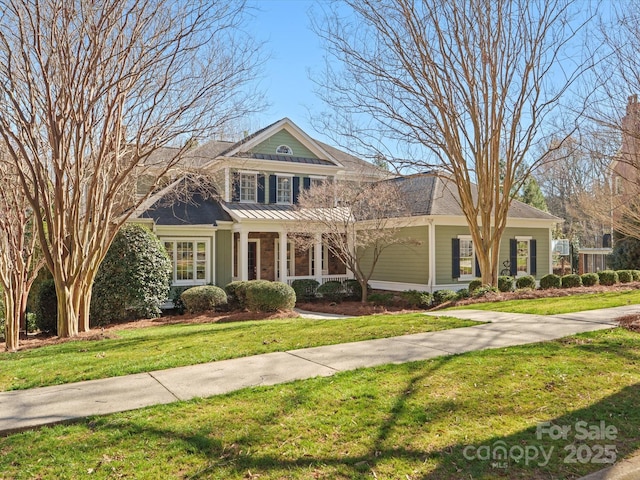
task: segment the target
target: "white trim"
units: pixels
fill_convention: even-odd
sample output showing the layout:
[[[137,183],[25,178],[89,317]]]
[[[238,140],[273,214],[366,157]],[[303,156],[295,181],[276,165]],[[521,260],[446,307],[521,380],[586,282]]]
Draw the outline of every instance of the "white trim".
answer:
[[[260,248],[261,246],[259,237],[258,239],[253,238],[249,238],[247,242],[247,255],[246,264],[245,268],[247,269],[247,276],[248,274],[248,243],[256,243],[256,280],[261,280],[261,252]]]
[[[159,239],[163,245],[166,243],[173,243],[173,258],[171,258],[172,267],[171,280],[171,286],[177,286],[205,285],[212,282],[212,271],[216,271],[212,254],[212,247],[213,237],[198,237],[158,236]],[[194,264],[193,279],[181,280],[177,280],[177,252],[176,243],[193,243],[193,260]],[[196,266],[197,258],[197,243],[204,243],[205,249],[205,279],[196,279],[197,274]]]
[[[288,155],[293,156],[294,154],[293,150],[290,146],[285,144],[280,144],[275,150],[276,155]],[[279,150],[284,147],[288,150],[285,152],[280,152]]]
[[[431,291],[430,285],[426,284],[408,283],[400,282],[370,280],[368,283],[372,288],[376,289],[392,291],[403,291],[410,290],[427,291]]]
[[[471,269],[472,274],[466,275],[462,275],[458,278],[458,282],[463,282],[467,283],[478,278],[475,274],[476,268],[476,253],[475,244],[471,235],[469,234],[462,234],[457,236],[458,240],[470,241],[472,244]]]
[[[293,204],[293,179],[295,176],[291,174],[275,174],[275,194],[276,192],[275,199],[276,200],[275,204],[280,205],[289,205]],[[282,179],[289,179],[289,197],[287,201],[279,201],[279,180]]]
[[[239,197],[238,199],[239,203],[245,203],[254,204],[258,202],[258,172],[253,172],[241,171],[239,172],[238,183],[239,181],[238,192]],[[253,177],[255,185],[253,191],[254,189],[254,199],[252,200],[243,199],[242,196],[243,192],[242,183],[242,176],[244,175],[248,177]]]
[[[288,259],[290,266],[289,270],[293,270],[293,275],[289,272],[287,272],[286,278],[295,277],[295,242],[291,239],[287,239]],[[275,268],[274,276],[278,281],[282,281],[282,276],[280,270],[280,241],[279,237],[274,239],[275,259]]]

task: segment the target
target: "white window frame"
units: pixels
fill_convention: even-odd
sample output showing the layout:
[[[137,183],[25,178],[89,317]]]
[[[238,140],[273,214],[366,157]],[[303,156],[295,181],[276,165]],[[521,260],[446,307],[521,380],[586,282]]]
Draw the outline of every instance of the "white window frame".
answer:
[[[287,240],[287,252],[288,256],[287,263],[287,278],[295,276],[290,274],[293,268],[295,275],[295,245],[293,240]],[[280,280],[282,278],[280,274],[280,250],[279,246],[280,240],[277,238],[274,245],[275,251],[275,275],[276,279]]]
[[[211,254],[210,239],[199,237],[159,237],[164,247],[166,243],[173,243],[170,256],[172,266],[171,281],[171,286],[205,285],[211,282]],[[193,279],[178,279],[178,252],[177,243],[191,243],[193,251]],[[197,244],[204,244],[205,249],[204,268],[204,279],[196,279],[198,266],[197,249]]]
[[[277,174],[275,179],[276,183],[276,204],[282,204],[289,205],[293,203],[293,175],[283,174]],[[280,180],[284,180],[287,179],[289,187],[288,192],[288,200],[280,200]]]
[[[240,203],[256,203],[258,198],[258,176],[257,172],[252,172],[240,171],[238,180],[239,182],[239,199]],[[250,192],[250,188],[243,188],[243,177],[248,178],[253,178],[254,187],[253,190],[253,199],[243,198],[243,193]]]
[[[530,241],[534,237],[528,236],[515,236],[516,244],[516,275],[517,277],[529,275],[529,273],[531,270],[531,250]],[[520,271],[518,268],[518,259],[521,257],[518,255],[519,251],[519,246],[517,245],[521,242],[526,242],[527,246],[526,267],[526,271]]]
[[[276,154],[279,155],[293,155],[293,151],[291,147],[290,146],[285,144],[280,144],[276,149]],[[287,151],[279,151],[283,149]]]
[[[475,250],[475,246],[471,235],[458,235],[458,240],[460,241],[459,262],[459,268],[461,272],[458,281],[469,281],[477,278],[475,271],[476,257]],[[462,275],[462,241],[467,242],[471,242],[472,253],[471,258],[471,273]],[[468,258],[467,256],[463,258]]]

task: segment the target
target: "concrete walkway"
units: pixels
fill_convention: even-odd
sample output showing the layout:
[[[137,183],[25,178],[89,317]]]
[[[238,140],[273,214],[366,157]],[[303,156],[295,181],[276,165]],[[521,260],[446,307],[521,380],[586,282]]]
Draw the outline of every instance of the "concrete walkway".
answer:
[[[640,305],[562,315],[548,316],[500,313],[475,310],[461,310],[432,313],[491,323],[458,329],[288,351],[112,378],[25,390],[0,393],[0,435],[42,425],[67,421],[92,415],[99,415],[135,409],[147,406],[221,394],[248,387],[271,385],[319,376],[329,376],[342,371],[385,364],[418,361],[440,356],[492,348],[500,348],[555,339],[578,333],[613,328],[616,318],[629,313],[640,313]]]

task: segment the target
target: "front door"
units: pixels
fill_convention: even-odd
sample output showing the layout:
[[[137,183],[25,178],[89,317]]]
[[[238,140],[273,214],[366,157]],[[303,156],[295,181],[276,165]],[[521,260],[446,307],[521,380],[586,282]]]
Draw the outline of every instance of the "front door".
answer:
[[[256,241],[248,241],[248,257],[247,259],[248,277],[249,280],[255,280],[258,278],[257,273],[257,269],[258,265],[257,258],[258,252],[257,245],[258,245]]]

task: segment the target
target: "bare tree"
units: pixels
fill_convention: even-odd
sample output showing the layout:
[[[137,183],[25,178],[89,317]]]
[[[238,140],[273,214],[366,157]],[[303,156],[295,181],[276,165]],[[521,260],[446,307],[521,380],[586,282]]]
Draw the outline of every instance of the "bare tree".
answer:
[[[0,0],[0,132],[32,210],[45,262],[53,274],[58,301],[58,335],[71,336],[88,329],[91,288],[96,272],[118,228],[145,198],[135,196],[136,177],[144,176],[152,185],[176,166],[184,150],[191,144],[189,140],[210,135],[225,124],[252,111],[260,97],[245,89],[256,74],[259,50],[238,28],[242,23],[245,6],[243,1],[153,0]]]
[[[301,192],[296,208],[302,219],[292,226],[290,235],[295,239],[296,244],[303,249],[312,248],[320,236],[331,253],[343,263],[355,276],[362,288],[362,303],[367,301],[367,285],[374,272],[381,254],[392,245],[416,243],[416,241],[400,234],[400,229],[409,224],[406,220],[409,214],[402,195],[394,180],[375,182],[344,182],[337,184],[330,182],[321,183]]]
[[[589,65],[588,59],[579,58],[581,52],[567,51],[577,32],[590,17],[581,11],[581,20],[572,19],[572,13],[585,7],[582,1],[574,9],[572,0],[512,0],[506,1],[466,0],[417,2],[412,0],[344,0],[350,11],[339,7],[327,15],[324,23],[316,24],[316,30],[325,42],[329,58],[325,75],[319,82],[323,99],[336,110],[320,118],[322,131],[335,131],[362,146],[388,156],[389,151],[380,151],[391,140],[412,145],[406,160],[388,160],[396,166],[421,170],[434,167],[454,179],[457,186],[461,207],[469,226],[484,283],[497,284],[499,245],[506,223],[510,203],[538,159],[532,157],[532,147],[545,136],[544,124],[550,121],[569,88]]]
[[[2,287],[5,311],[5,343],[7,351],[13,351],[17,349],[19,342],[19,333],[21,325],[26,326],[26,308],[29,291],[40,269],[44,263],[41,257],[37,256],[37,236],[34,229],[33,213],[28,202],[19,185],[14,166],[4,160],[4,155],[0,152],[0,283]]]

